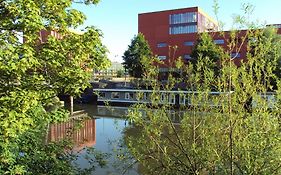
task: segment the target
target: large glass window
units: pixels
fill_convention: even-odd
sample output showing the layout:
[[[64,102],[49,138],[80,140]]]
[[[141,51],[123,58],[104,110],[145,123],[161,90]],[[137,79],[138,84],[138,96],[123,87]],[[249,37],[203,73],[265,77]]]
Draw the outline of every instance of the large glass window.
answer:
[[[192,41],[188,41],[184,42],[184,45],[187,46],[193,46],[194,44],[194,42]]]
[[[181,25],[179,26],[171,26],[169,30],[169,34],[179,34],[192,33],[196,33],[197,31],[197,25]]]
[[[188,13],[172,14],[171,14],[169,18],[170,18],[170,24],[178,24],[187,23],[196,22],[197,20],[197,13],[195,12],[186,12]]]
[[[217,39],[213,41],[215,42],[213,43],[218,44],[224,44],[224,40],[222,39]]]

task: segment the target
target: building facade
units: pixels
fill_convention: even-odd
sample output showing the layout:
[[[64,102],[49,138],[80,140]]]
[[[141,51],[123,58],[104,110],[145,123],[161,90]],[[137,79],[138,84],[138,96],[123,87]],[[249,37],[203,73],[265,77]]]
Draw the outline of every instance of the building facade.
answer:
[[[187,8],[154,12],[138,14],[138,32],[143,33],[151,48],[153,53],[158,56],[159,59],[163,61],[164,64],[159,65],[161,72],[165,72],[169,67],[173,67],[173,64],[177,58],[181,57],[186,62],[193,58],[190,56],[199,36],[199,33],[205,32],[209,32],[213,39],[214,43],[225,49],[228,49],[228,43],[230,36],[230,31],[218,32],[218,23],[198,7],[190,7],[192,8]],[[247,30],[241,30],[236,33],[237,41],[237,45],[242,46],[234,49],[230,53],[236,65],[240,64],[242,60],[246,59],[247,47],[246,42],[243,42],[243,36],[247,35]],[[278,33],[281,33],[281,24],[275,24],[274,27],[278,28]]]

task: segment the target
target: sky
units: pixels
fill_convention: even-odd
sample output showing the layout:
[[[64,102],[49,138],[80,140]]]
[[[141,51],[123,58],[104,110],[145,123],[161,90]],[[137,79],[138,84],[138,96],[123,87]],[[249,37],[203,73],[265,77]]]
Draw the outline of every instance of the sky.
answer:
[[[109,52],[108,56],[111,61],[123,62],[122,58],[123,54],[128,47],[132,39],[138,32],[138,14],[142,13],[174,9],[192,7],[198,6],[210,16],[215,18],[213,7],[213,0],[101,0],[99,4],[88,6],[74,3],[73,8],[80,10],[86,15],[87,19],[81,28],[88,26],[94,26],[101,30],[103,34],[103,43],[108,48]],[[249,18],[252,20],[257,20],[261,23],[272,24],[281,24],[281,0],[218,0],[219,9],[218,12],[218,19],[225,24],[224,30],[228,30],[232,26],[233,16],[238,14],[242,14],[242,4],[250,4],[254,6],[254,11]]]

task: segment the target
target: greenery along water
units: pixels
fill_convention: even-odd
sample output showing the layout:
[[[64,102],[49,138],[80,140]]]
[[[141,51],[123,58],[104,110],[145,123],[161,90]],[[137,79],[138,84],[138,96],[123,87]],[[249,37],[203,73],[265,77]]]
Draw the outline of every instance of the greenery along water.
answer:
[[[168,79],[165,84],[160,84],[157,78],[159,74],[158,68],[148,64],[142,65],[147,67],[144,78],[148,80],[148,86],[155,90],[150,94],[151,106],[156,110],[152,111],[147,105],[137,104],[131,108],[128,116],[140,130],[139,138],[130,137],[127,141],[130,152],[146,167],[146,175],[155,173],[166,174],[281,174],[281,143],[280,120],[281,91],[280,75],[281,41],[274,28],[259,29],[252,26],[241,38],[243,40],[238,42],[239,31],[230,31],[230,38],[226,40],[228,44],[227,48],[223,50],[213,43],[209,33],[200,34],[196,47],[195,60],[185,65],[180,58],[175,64],[177,68],[168,70]],[[178,128],[173,124],[168,114],[172,107],[168,102],[169,96],[165,96],[164,104],[159,89],[172,90],[178,83],[184,83],[186,89],[191,91],[189,98],[193,106],[183,116],[181,124]],[[247,58],[238,65],[233,64],[235,59],[231,53],[238,52],[242,45],[247,45]],[[270,105],[266,97],[268,93],[274,94],[274,104]],[[215,97],[210,96],[211,91],[222,92]],[[219,107],[214,107],[208,103],[210,99]],[[186,105],[180,107],[186,110]],[[139,111],[146,111],[145,115]]]
[[[101,151],[103,158],[107,164],[103,167],[96,166],[92,174],[97,174],[101,175],[106,174],[127,174],[131,175],[138,174],[143,174],[140,172],[145,172],[145,167],[141,166],[138,162],[129,152],[127,146],[129,138],[133,138],[137,140],[140,138],[141,128],[135,127],[134,125],[124,118],[128,112],[129,108],[123,107],[96,106],[84,104],[76,104],[75,107],[78,110],[84,110],[90,118],[82,122],[82,127],[78,131],[74,133],[72,138],[75,144],[74,146],[74,150],[79,151],[79,157],[76,162],[82,169],[89,168],[89,159],[85,159],[85,156],[91,156],[87,158],[95,159],[95,155],[87,155],[83,147],[87,146],[95,149],[95,151]],[[65,128],[70,127],[68,123],[60,123],[52,126],[50,130],[50,140],[60,140],[66,132]],[[184,113],[184,111],[180,111],[170,110],[169,114],[175,125],[179,124],[182,116],[178,115]]]
[[[128,116],[140,130],[139,138],[127,137],[126,142],[131,154],[146,168],[145,174],[281,174],[281,145],[280,120],[281,106],[280,55],[281,50],[280,37],[273,28],[263,29],[255,27],[255,23],[247,21],[252,14],[251,8],[246,4],[244,16],[235,16],[235,25],[238,29],[245,28],[250,29],[239,40],[237,31],[231,31],[227,40],[227,48],[222,51],[213,46],[212,42],[203,42],[210,39],[206,34],[201,34],[198,43],[193,63],[188,64],[178,61],[175,65],[178,71],[168,70],[168,83],[163,86],[157,81],[158,72],[150,63],[155,59],[148,57],[143,57],[141,62],[144,68],[143,79],[150,80],[148,86],[155,90],[151,97],[153,107],[158,110],[153,112],[145,106],[140,104],[133,107],[129,112]],[[49,108],[55,103],[55,97],[60,93],[72,95],[78,95],[87,85],[91,76],[91,70],[104,67],[109,63],[106,57],[106,49],[101,42],[101,32],[93,27],[87,28],[83,34],[74,33],[68,28],[75,28],[84,22],[86,17],[80,12],[71,8],[72,2],[80,2],[97,4],[98,0],[65,1],[25,0],[11,1],[7,0],[0,3],[0,26],[1,30],[0,39],[0,146],[0,174],[82,174],[80,170],[72,166],[72,157],[64,153],[69,144],[63,143],[46,143],[46,134],[49,124],[66,120],[69,115],[66,110]],[[192,97],[194,102],[198,102],[201,107],[194,107],[190,112],[185,114],[180,126],[181,130],[177,130],[168,117],[167,112],[171,107],[167,104],[159,105],[159,89],[171,90],[178,82],[184,82],[188,90],[200,92]],[[218,102],[223,101],[221,108],[212,108],[206,104],[209,91],[232,92],[231,96],[218,96]],[[231,53],[238,53],[242,45],[246,45],[247,51],[247,57],[239,66],[232,64],[235,59]],[[51,36],[45,41],[38,39],[38,33],[42,30],[58,32],[61,37]],[[262,95],[270,91],[276,94],[276,103],[270,108]],[[210,112],[206,117],[198,116],[198,112]],[[254,100],[258,107],[252,109],[249,104]],[[142,115],[141,110],[147,111],[146,116]],[[18,39],[24,37],[24,43]],[[181,77],[173,77],[174,73]],[[208,52],[217,54],[204,54]],[[215,11],[218,9],[215,3]]]
[[[106,56],[107,50],[101,42],[101,34],[99,30],[94,27],[89,27],[85,29],[83,34],[74,32],[70,28],[75,28],[82,24],[86,18],[84,14],[72,7],[72,3],[97,4],[99,0],[65,0],[61,1],[31,0],[17,0],[15,1],[5,0],[0,2],[0,27],[1,31],[0,36],[0,89],[0,174],[73,174],[78,172],[69,164],[68,158],[63,153],[64,145],[46,144],[45,139],[46,128],[52,123],[62,121],[68,117],[68,112],[61,109],[55,109],[51,110],[50,107],[55,103],[54,99],[59,93],[63,93],[73,95],[77,95],[88,86],[92,74],[92,70],[105,67],[109,62]],[[39,36],[40,31],[46,31],[52,34],[47,37]]]

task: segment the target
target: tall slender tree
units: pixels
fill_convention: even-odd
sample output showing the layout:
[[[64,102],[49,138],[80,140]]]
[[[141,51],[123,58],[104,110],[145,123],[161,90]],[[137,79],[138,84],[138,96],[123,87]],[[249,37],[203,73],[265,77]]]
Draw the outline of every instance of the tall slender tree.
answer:
[[[144,71],[143,60],[145,60],[145,58],[143,57],[149,58],[152,56],[152,52],[151,51],[148,43],[145,39],[144,35],[140,33],[132,39],[131,43],[128,47],[128,48],[124,53],[123,58],[124,62],[123,64],[125,68],[129,73],[132,76],[137,78],[141,78],[143,75]]]
[[[201,58],[206,59],[207,57],[209,61],[210,61],[208,65],[205,65],[215,70],[216,73],[218,73],[219,67],[219,63],[220,59],[223,55],[223,51],[222,48],[215,44],[212,37],[211,37],[209,33],[208,33],[205,32],[200,34],[196,44],[192,51],[191,58],[191,63],[196,67],[197,64]]]

